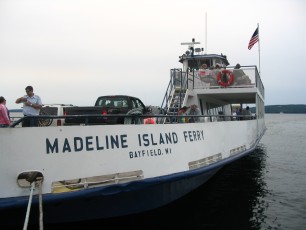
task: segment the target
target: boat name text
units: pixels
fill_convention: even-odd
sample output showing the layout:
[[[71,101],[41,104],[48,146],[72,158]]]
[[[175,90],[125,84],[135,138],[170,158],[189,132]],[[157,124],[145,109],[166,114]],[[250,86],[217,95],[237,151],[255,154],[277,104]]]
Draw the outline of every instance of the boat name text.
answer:
[[[129,148],[129,141],[131,138],[126,134],[122,134],[118,135],[92,136],[87,136],[83,137],[77,136],[70,138],[46,138],[46,154],[55,153],[79,152],[88,151],[86,152],[95,151],[99,151],[117,149],[124,149]],[[155,147],[163,145],[175,145],[181,141],[185,142],[204,141],[204,130],[197,130],[193,131],[183,131],[181,136],[175,132],[161,133],[158,134],[154,133],[147,133],[137,134],[136,146],[143,147]],[[141,150],[129,151],[130,158],[133,158],[133,156],[156,155],[161,155],[166,154],[171,152],[171,149],[166,148],[163,150],[157,148],[152,150]]]

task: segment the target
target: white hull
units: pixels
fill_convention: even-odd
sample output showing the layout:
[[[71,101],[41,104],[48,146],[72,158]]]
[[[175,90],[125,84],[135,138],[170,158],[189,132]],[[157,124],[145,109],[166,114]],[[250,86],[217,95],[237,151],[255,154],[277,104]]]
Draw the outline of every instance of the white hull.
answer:
[[[18,175],[24,172],[33,171],[39,171],[43,174],[42,192],[46,198],[46,205],[58,202],[69,205],[69,201],[63,201],[62,193],[66,200],[70,196],[80,199],[77,194],[104,186],[109,187],[119,184],[131,183],[129,179],[115,180],[98,184],[96,188],[83,188],[69,192],[60,193],[69,189],[54,189],[55,182],[82,179],[97,177],[107,178],[129,172],[141,172],[136,180],[138,185],[144,182],[152,185],[164,177],[167,179],[163,182],[172,182],[167,186],[157,187],[160,192],[159,196],[167,190],[173,190],[173,186],[180,189],[176,191],[168,191],[169,197],[156,197],[160,201],[146,207],[135,208],[135,212],[149,208],[160,206],[172,201],[189,192],[202,184],[207,180],[222,166],[241,154],[254,149],[264,131],[264,121],[250,120],[244,121],[232,121],[182,124],[154,125],[129,125],[52,127],[0,129],[1,146],[0,151],[2,161],[0,172],[2,186],[6,188],[0,190],[0,208],[21,208],[24,212],[30,193],[30,188],[20,188],[16,182]],[[73,215],[69,218],[61,219],[60,215],[56,216],[57,210],[51,207],[49,214],[45,214],[45,221],[55,222],[60,221],[72,221],[81,220],[87,218]],[[99,214],[100,219],[114,215],[129,214],[126,208],[116,214],[105,210]],[[119,138],[119,146],[112,146],[110,141],[111,137]],[[128,186],[123,186],[116,189],[116,193],[122,193]],[[120,204],[120,196],[116,198],[116,205],[125,205],[122,199]],[[190,177],[181,181],[181,176],[189,173]],[[75,151],[80,147],[81,140],[83,144],[83,151]],[[135,194],[143,192],[143,185],[140,190],[135,189]],[[58,151],[46,143],[59,147]],[[77,140],[77,144],[74,148],[74,140]],[[190,178],[202,178],[200,179],[190,180]],[[204,172],[196,173],[199,169]]]
[[[29,189],[20,189],[16,183],[17,176],[22,172],[31,171],[41,171],[44,177],[43,193],[51,193],[51,182],[81,178],[114,174],[139,170],[143,170],[143,179],[152,178],[189,170],[188,163],[221,153],[223,159],[231,156],[231,152],[235,149],[250,149],[258,137],[256,120],[243,121],[202,123],[162,125],[143,125],[139,126],[131,125],[101,126],[30,128],[19,128],[7,130],[0,130],[2,143],[0,147],[2,184],[6,185],[7,189],[0,191],[0,198],[22,196],[29,196]],[[123,142],[119,141],[120,146],[110,146],[106,150],[106,137],[110,140],[111,136],[122,138]],[[58,151],[51,152],[51,147],[48,148],[47,142],[54,144],[58,139]],[[78,148],[83,141],[83,151],[74,151],[74,141],[77,137]],[[167,145],[166,134],[171,137]],[[86,137],[89,143],[86,151]],[[98,146],[105,149],[96,150]]]

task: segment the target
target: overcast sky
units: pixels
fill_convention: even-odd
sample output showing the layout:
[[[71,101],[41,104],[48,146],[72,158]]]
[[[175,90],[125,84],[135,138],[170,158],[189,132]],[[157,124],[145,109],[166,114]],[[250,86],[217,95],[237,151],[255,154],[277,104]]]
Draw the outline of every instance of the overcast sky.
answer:
[[[101,95],[112,94],[126,94],[139,97],[147,105],[161,105],[170,77],[170,69],[181,67],[178,57],[184,53],[187,47],[179,44],[182,42],[188,42],[193,38],[201,43],[201,47],[205,47],[205,39],[207,43],[207,53],[226,54],[231,65],[238,63],[242,65],[259,65],[258,43],[249,51],[247,47],[250,38],[259,23],[261,77],[266,89],[266,105],[285,104],[306,104],[306,67],[304,71],[306,56],[306,0],[300,0],[169,0],[7,0],[0,0],[0,94],[7,99],[7,108],[12,109],[21,108],[21,105],[15,104],[15,99],[25,94],[25,87],[32,84],[34,92],[42,98],[43,103],[67,103],[77,105],[94,105],[96,98]],[[205,14],[207,14],[207,41],[205,37]]]

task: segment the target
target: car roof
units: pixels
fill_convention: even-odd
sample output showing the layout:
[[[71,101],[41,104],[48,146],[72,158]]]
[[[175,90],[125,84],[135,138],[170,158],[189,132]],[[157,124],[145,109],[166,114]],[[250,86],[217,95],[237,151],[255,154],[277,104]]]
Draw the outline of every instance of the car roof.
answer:
[[[124,95],[105,95],[103,96],[99,96],[98,99],[101,98],[108,98],[113,97],[115,98],[120,97],[124,97],[133,98],[140,99],[134,96]]]
[[[48,107],[60,107],[63,106],[61,107],[68,106],[75,106],[71,104],[43,104],[43,106]]]

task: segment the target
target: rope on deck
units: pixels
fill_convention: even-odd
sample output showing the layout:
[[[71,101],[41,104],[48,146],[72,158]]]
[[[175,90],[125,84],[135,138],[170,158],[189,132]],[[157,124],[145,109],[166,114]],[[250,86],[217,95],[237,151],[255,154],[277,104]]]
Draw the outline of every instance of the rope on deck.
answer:
[[[43,212],[42,197],[42,180],[38,180],[39,192],[39,215],[40,213],[39,220],[39,226],[40,228],[38,229],[43,230]]]
[[[23,228],[23,230],[27,230],[29,219],[31,208],[32,201],[35,187],[38,186],[39,191],[39,229],[42,230],[43,230],[43,214],[42,195],[42,183],[43,177],[39,177],[37,172],[30,172],[32,173],[28,173],[27,176],[26,180],[31,183],[30,193],[25,220]]]
[[[27,230],[29,218],[31,205],[32,201],[33,193],[35,186],[35,182],[32,182],[31,185],[30,195],[28,204],[27,209],[25,220],[23,228],[23,230]]]

